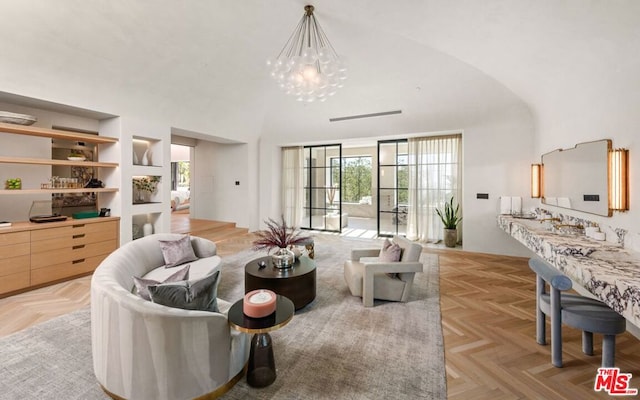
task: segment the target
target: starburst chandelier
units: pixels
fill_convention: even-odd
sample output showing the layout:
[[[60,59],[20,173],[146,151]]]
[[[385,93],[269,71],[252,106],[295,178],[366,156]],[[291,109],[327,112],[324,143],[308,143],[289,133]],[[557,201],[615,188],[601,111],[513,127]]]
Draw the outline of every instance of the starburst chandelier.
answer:
[[[266,61],[271,76],[286,93],[296,96],[297,100],[306,102],[323,101],[336,93],[337,89],[342,87],[346,76],[346,67],[339,57],[313,14],[314,8],[311,4],[304,7],[305,13],[292,34],[276,58],[271,58]]]

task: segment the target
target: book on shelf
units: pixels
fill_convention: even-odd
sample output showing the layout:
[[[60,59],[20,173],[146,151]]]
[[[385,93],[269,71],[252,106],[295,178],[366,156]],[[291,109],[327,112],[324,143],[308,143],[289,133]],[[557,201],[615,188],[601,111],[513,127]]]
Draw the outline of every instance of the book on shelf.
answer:
[[[12,223],[8,221],[0,221],[0,228],[9,227],[13,226],[12,225]]]

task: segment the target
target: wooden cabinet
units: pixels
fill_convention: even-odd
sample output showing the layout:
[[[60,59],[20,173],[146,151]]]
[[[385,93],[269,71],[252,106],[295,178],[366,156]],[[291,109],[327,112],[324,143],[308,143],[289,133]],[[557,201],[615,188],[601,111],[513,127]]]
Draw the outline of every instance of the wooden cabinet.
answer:
[[[11,292],[25,288],[30,285],[30,236],[29,232],[13,232],[0,235],[0,293]]]
[[[36,224],[24,222],[16,223],[10,228],[6,228],[0,231],[0,297],[17,291],[45,285],[91,273],[103,259],[118,247],[119,239],[119,218],[115,217],[75,220],[43,224]]]

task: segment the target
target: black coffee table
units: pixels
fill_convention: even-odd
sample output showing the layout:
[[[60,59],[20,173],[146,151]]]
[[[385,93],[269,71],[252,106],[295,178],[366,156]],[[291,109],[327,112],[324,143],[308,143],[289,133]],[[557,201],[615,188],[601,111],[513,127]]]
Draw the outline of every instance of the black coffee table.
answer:
[[[254,334],[251,344],[249,360],[246,379],[249,385],[255,387],[265,387],[273,383],[276,378],[275,360],[273,350],[271,337],[268,332],[278,329],[286,325],[292,318],[294,314],[294,305],[292,301],[282,295],[277,295],[276,302],[276,311],[270,315],[262,318],[253,318],[246,316],[243,312],[243,299],[239,300],[231,306],[228,312],[228,319],[230,326],[239,331]]]
[[[302,308],[314,300],[316,296],[316,265],[314,260],[305,255],[297,258],[292,268],[281,269],[274,267],[270,256],[266,256],[250,261],[245,267],[245,293],[259,289],[269,289],[292,300],[297,310]],[[267,267],[261,268],[260,266],[261,261],[265,263]]]

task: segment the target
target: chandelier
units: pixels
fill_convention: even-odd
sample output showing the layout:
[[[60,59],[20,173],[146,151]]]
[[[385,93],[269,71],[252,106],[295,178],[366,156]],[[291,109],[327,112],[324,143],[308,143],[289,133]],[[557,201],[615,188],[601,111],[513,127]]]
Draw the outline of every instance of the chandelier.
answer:
[[[311,4],[304,7],[305,13],[292,34],[276,58],[271,58],[266,61],[271,76],[286,93],[296,96],[297,100],[306,102],[323,101],[336,93],[337,89],[343,87],[343,83],[346,78],[346,68],[338,56],[313,14],[314,8]]]

